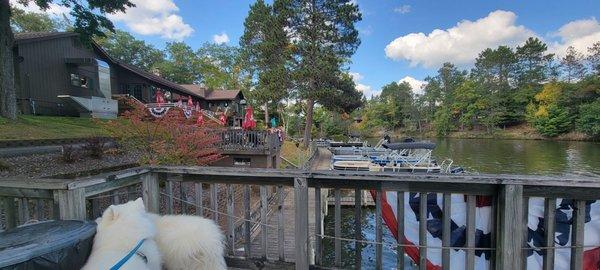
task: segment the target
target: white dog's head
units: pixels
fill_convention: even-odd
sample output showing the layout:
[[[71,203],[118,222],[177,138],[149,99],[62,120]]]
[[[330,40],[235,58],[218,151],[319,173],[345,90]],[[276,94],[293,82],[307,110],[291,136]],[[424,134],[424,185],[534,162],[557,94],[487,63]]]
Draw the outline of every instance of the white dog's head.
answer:
[[[96,219],[97,227],[97,231],[101,232],[110,228],[116,225],[122,229],[124,225],[130,228],[141,227],[147,227],[150,222],[147,217],[145,207],[142,198],[139,198],[134,201],[130,201],[124,204],[110,206],[105,210],[100,218]]]

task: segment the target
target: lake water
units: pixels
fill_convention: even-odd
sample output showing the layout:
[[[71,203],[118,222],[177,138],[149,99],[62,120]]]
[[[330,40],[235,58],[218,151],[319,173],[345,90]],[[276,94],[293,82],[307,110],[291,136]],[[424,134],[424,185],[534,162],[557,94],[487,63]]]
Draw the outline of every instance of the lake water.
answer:
[[[449,158],[454,161],[454,166],[460,166],[470,173],[534,174],[543,175],[582,175],[598,177],[600,182],[600,143],[591,142],[517,140],[468,139],[429,139],[438,145],[433,152],[434,157],[439,161]],[[395,240],[384,224],[383,240],[384,238],[383,259],[384,269],[396,269],[396,252],[394,246]],[[374,208],[363,208],[363,239],[373,241],[375,240],[375,231]],[[353,226],[354,222],[354,213],[352,208],[342,208],[342,237],[354,238]],[[345,268],[351,268],[355,265],[354,244],[342,242],[342,261]],[[363,269],[370,269],[374,267],[375,251],[374,245],[364,244],[362,252],[362,263]],[[333,241],[324,239],[324,264],[332,267],[334,260],[334,248]],[[334,221],[333,217],[334,209],[330,206],[329,215],[325,217],[325,234],[334,236]],[[405,256],[406,266],[409,270],[414,267]]]

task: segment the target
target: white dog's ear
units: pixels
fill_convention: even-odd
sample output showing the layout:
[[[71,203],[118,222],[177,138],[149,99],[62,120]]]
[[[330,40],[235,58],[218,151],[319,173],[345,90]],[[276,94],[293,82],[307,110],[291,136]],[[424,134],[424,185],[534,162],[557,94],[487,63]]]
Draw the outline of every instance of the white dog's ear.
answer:
[[[134,203],[137,208],[138,209],[142,211],[145,211],[145,206],[142,198],[141,197],[137,199],[134,202]]]
[[[114,205],[110,205],[105,211],[102,216],[102,220],[110,221],[113,220],[117,219],[119,215],[118,209]]]

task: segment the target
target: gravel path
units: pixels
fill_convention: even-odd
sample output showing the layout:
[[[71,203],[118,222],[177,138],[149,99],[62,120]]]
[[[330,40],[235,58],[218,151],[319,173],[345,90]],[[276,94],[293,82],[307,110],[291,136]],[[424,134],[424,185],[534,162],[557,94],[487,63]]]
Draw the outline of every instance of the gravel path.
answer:
[[[45,177],[53,177],[67,178],[71,175],[75,175],[90,171],[98,171],[94,174],[102,173],[102,169],[117,167],[121,166],[125,167],[134,165],[137,161],[137,155],[133,153],[116,154],[110,153],[105,154],[101,159],[95,159],[82,154],[73,162],[66,162],[62,160],[62,154],[58,153],[50,153],[48,154],[42,154],[4,158],[0,158],[0,162],[9,165],[9,170],[0,171],[0,178],[15,176],[32,178]]]

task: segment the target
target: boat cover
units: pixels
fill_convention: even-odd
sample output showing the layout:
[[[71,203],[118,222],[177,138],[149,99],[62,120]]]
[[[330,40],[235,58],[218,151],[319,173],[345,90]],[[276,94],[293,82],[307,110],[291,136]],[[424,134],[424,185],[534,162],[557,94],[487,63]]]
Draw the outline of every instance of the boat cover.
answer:
[[[387,149],[397,150],[404,149],[434,149],[436,146],[436,144],[431,142],[408,142],[404,143],[384,143],[382,146]]]

